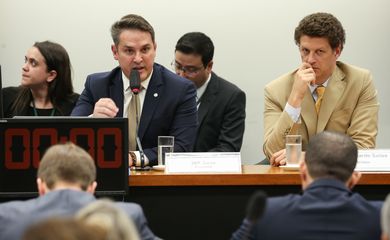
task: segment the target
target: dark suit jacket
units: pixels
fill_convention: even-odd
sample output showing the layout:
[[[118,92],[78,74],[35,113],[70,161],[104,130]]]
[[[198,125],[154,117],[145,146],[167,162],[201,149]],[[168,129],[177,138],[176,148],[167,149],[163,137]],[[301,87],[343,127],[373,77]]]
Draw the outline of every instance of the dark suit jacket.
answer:
[[[191,151],[195,140],[197,124],[196,91],[194,84],[190,81],[177,75],[160,65],[155,63],[152,77],[149,83],[144,102],[141,115],[138,135],[145,153],[150,161],[150,165],[157,165],[157,137],[167,135],[175,137],[174,150],[176,152]],[[111,98],[115,103],[119,109],[117,117],[123,117],[123,100],[124,102],[122,74],[121,70],[118,66],[110,72],[98,73],[90,75],[87,78],[84,89],[71,115],[74,116],[87,116],[93,113],[95,103],[101,98]]]
[[[245,126],[245,112],[246,98],[245,93],[233,84],[219,77],[214,73],[212,73],[210,81],[204,93],[201,98],[201,103],[198,110],[198,120],[199,124],[196,142],[194,147],[194,151],[199,152],[205,152],[209,151],[218,152],[239,152],[241,148]]]
[[[39,197],[25,201],[13,201],[6,203],[0,204],[0,240],[13,239],[20,239],[25,230],[32,224],[45,219],[56,216],[65,217],[73,216],[81,208],[96,200],[96,198],[91,194],[83,191],[67,190],[56,190]],[[142,209],[138,204],[132,203],[116,203],[116,205],[124,211],[133,221],[139,232],[141,239],[157,239],[149,228]]]
[[[292,194],[282,197],[268,198],[266,209],[263,216],[256,226],[254,231],[255,239],[288,239],[327,240],[332,239],[339,240],[365,240],[380,239],[380,210],[382,206],[382,202],[370,202],[366,200],[360,195],[356,193],[352,193],[342,182],[334,179],[319,179],[314,182],[304,191],[302,195]]]

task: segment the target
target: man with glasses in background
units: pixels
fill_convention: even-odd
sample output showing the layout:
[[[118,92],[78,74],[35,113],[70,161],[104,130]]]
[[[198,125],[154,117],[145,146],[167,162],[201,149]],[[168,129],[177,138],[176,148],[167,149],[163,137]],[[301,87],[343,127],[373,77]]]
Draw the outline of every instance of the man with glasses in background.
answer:
[[[246,97],[243,91],[233,84],[217,76],[212,70],[213,65],[214,45],[210,38],[203,33],[199,32],[190,32],[182,36],[178,41],[175,48],[175,59],[172,63],[173,68],[177,74],[190,80],[197,86],[198,127],[197,138],[194,147],[194,152],[239,152],[241,148],[245,126],[245,113]]]

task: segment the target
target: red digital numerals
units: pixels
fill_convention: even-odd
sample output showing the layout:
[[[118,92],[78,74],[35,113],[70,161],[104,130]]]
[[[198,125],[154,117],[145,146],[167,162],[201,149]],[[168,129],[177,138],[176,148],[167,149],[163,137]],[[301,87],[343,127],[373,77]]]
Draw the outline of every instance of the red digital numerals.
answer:
[[[34,168],[38,168],[41,157],[39,149],[42,137],[48,137],[50,140],[50,145],[55,145],[58,141],[63,142],[70,141],[76,144],[78,137],[83,137],[87,139],[89,153],[96,162],[97,167],[102,168],[120,168],[122,161],[122,131],[118,128],[100,128],[96,130],[92,128],[72,128],[69,132],[69,138],[62,136],[59,138],[57,129],[53,128],[38,128],[31,131],[29,129],[19,128],[10,128],[5,130],[4,134],[5,146],[5,169],[26,169],[30,168],[31,161]],[[13,138],[17,137],[21,138],[23,146],[23,157],[22,161],[14,161],[14,158],[12,148]],[[115,149],[113,159],[109,160],[105,159],[104,147],[106,136],[113,136]],[[96,149],[95,146],[95,140],[96,142]]]

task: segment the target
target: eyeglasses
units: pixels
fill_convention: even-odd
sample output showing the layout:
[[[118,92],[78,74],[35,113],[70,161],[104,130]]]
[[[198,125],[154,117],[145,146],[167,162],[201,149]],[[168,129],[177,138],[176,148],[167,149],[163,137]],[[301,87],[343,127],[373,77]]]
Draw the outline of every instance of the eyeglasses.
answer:
[[[177,74],[178,73],[181,71],[187,75],[188,76],[192,77],[199,73],[199,71],[205,66],[199,67],[184,67],[182,66],[174,60],[175,61],[172,61],[171,65]]]

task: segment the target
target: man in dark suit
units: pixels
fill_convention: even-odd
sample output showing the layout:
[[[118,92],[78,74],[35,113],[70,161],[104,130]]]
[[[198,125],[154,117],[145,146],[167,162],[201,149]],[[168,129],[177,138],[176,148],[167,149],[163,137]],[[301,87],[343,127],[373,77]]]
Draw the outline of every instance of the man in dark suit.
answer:
[[[194,84],[186,79],[176,75],[159,64],[154,63],[157,46],[155,40],[153,27],[141,16],[131,14],[124,17],[112,25],[111,32],[113,40],[112,50],[114,58],[119,61],[119,66],[110,72],[92,74],[87,77],[84,89],[73,111],[71,116],[118,117],[131,117],[128,108],[133,97],[129,84],[129,78],[131,71],[138,71],[142,86],[139,95],[140,118],[138,134],[147,159],[146,164],[157,165],[157,138],[161,135],[175,136],[174,152],[192,151],[196,135],[197,119],[196,98],[196,90]],[[130,149],[130,165],[139,163],[139,152],[134,149]]]
[[[25,201],[13,201],[0,204],[0,239],[19,239],[23,233],[30,225],[39,221],[53,217],[66,217],[74,215],[81,208],[96,200],[93,194],[97,185],[95,181],[96,177],[96,169],[94,161],[86,151],[79,147],[71,143],[60,144],[50,147],[44,155],[39,165],[37,177],[37,185],[40,196],[36,198]],[[133,203],[116,203],[116,206],[126,213],[133,221],[142,239],[157,239],[149,228],[141,207],[137,204]]]
[[[323,239],[364,240],[379,239],[381,234],[380,225],[380,210],[383,202],[369,202],[359,194],[351,192],[352,187],[359,181],[361,174],[354,171],[357,161],[357,146],[351,138],[341,133],[325,131],[310,139],[305,156],[305,160],[300,162],[300,172],[303,191],[302,195],[295,194],[279,197],[268,198],[264,214],[257,223],[253,233],[256,239]],[[245,221],[241,228],[245,228]]]
[[[214,45],[210,38],[204,34],[199,32],[190,32],[182,36],[178,41],[175,48],[175,59],[172,64],[177,74],[190,80],[197,86],[197,96],[198,118],[199,125],[195,144],[194,151],[199,152],[205,152],[209,151],[218,152],[239,152],[242,144],[245,125],[245,112],[246,98],[245,93],[233,84],[219,77],[212,71],[213,63]]]

